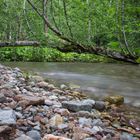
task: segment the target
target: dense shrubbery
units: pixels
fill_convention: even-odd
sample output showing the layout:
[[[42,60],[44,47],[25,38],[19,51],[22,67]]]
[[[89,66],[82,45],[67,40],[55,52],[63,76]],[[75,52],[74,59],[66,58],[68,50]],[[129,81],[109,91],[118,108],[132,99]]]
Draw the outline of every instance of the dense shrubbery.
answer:
[[[14,48],[8,47],[6,48],[4,48],[0,49],[0,55],[1,53],[0,61],[29,61],[46,62],[65,62],[71,62],[75,61],[82,62],[104,62],[109,60],[104,58],[105,57],[95,55],[87,54],[68,53],[63,53],[58,51],[58,50],[50,48],[42,47],[41,48],[37,47],[18,47]]]

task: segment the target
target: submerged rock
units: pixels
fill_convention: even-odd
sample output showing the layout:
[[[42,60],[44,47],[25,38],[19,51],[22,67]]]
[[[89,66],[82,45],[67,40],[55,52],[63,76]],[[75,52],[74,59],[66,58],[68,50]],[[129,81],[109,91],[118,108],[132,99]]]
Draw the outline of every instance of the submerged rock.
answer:
[[[16,116],[15,112],[11,109],[9,110],[0,110],[0,125],[15,125],[16,123]]]
[[[119,95],[115,96],[109,96],[105,97],[104,101],[106,101],[110,103],[111,104],[120,105],[124,103],[124,97]]]
[[[76,112],[83,110],[86,111],[91,111],[92,109],[92,105],[88,103],[85,103],[81,101],[63,101],[62,104],[63,107],[66,108],[71,111]]]

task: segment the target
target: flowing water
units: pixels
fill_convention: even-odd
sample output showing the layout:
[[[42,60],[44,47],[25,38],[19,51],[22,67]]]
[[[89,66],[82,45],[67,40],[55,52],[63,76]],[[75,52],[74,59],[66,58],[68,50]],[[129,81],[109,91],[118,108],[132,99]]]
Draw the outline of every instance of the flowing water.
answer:
[[[125,103],[128,103],[134,106],[140,107],[140,66],[124,64],[111,64],[89,63],[56,63],[36,62],[10,62],[6,63],[2,63],[8,66],[21,68],[23,70],[31,71],[39,73],[44,77],[49,79],[56,82],[54,83],[58,85],[65,83],[63,84],[67,84],[72,87],[79,87],[87,94],[91,97],[94,97],[101,98],[107,95],[123,95],[125,98]]]

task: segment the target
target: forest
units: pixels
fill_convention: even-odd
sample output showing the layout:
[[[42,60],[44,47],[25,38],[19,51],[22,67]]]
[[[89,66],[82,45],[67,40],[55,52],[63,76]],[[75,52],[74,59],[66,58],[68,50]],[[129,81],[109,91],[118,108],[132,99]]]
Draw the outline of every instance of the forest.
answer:
[[[140,40],[139,35],[140,37],[140,13],[139,0],[114,0],[116,1],[110,0],[64,0],[16,0],[12,1],[8,0],[0,0],[0,48],[1,56],[0,60],[2,61],[6,60],[7,61],[78,61],[95,62],[99,62],[103,60],[110,61],[115,61],[106,58],[111,58],[115,60],[129,62],[134,64],[139,63],[140,59],[140,50],[139,46]]]
[[[140,140],[140,45],[140,0],[0,0],[0,140]]]

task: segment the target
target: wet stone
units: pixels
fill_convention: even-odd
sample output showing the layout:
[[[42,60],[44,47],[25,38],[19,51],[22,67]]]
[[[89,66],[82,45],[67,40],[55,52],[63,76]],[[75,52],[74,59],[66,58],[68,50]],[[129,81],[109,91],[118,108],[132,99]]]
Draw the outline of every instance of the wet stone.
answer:
[[[124,103],[124,97],[119,95],[115,95],[117,96],[108,96],[104,98],[106,99],[103,99],[111,104],[113,104],[120,105]]]
[[[83,110],[86,111],[91,111],[92,109],[92,105],[88,103],[84,103],[81,101],[64,101],[63,103],[62,101],[62,105],[65,109],[66,108],[71,111],[76,112]]]
[[[9,110],[0,110],[0,125],[6,125],[4,124],[9,125],[15,125],[16,123],[16,116],[15,112],[11,109]]]

